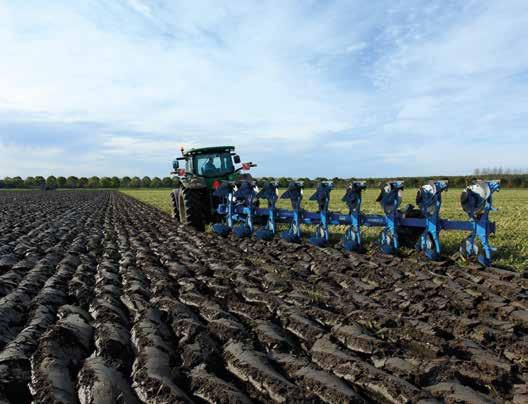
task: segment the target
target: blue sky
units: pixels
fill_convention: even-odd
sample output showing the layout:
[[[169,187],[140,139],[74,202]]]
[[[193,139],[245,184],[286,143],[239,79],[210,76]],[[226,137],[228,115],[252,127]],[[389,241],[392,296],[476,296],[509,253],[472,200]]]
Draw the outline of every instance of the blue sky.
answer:
[[[236,145],[243,159],[259,163],[254,175],[347,177],[469,174],[477,167],[527,168],[528,145],[528,0],[484,1],[459,0],[345,1],[318,0],[290,1],[218,1],[100,0],[68,1],[0,0],[0,177],[19,175],[167,175],[180,146]]]

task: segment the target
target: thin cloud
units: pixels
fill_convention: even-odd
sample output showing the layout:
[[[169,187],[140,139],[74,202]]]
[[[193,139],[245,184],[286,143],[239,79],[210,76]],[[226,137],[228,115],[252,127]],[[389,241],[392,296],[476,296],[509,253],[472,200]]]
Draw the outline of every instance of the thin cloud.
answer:
[[[355,170],[371,176],[413,174],[412,162],[422,174],[470,172],[477,163],[451,150],[462,147],[493,160],[495,165],[512,166],[521,160],[528,147],[525,132],[528,109],[528,58],[523,40],[528,34],[528,5],[524,2],[431,1],[425,8],[422,1],[365,3],[347,2],[282,2],[280,7],[264,2],[183,1],[179,2],[124,0],[116,1],[0,3],[0,46],[3,52],[0,67],[0,120],[17,123],[9,133],[0,133],[0,142],[19,138],[16,147],[36,147],[21,135],[38,126],[71,129],[73,138],[87,135],[94,140],[78,151],[78,143],[61,136],[63,150],[85,161],[84,169],[114,172],[140,169],[151,175],[164,175],[167,162],[182,143],[195,146],[229,142],[260,163],[259,174],[274,172],[277,159],[284,165],[283,170],[296,175],[356,176]],[[16,166],[22,176],[30,171],[30,157],[22,154]],[[54,134],[47,131],[39,137],[39,147],[50,147]],[[362,155],[355,155],[353,167],[336,160],[355,154],[359,146]],[[75,171],[78,165],[63,158],[61,169]],[[73,128],[77,122],[94,122],[90,130]],[[299,159],[315,158],[319,164],[300,164]],[[420,147],[436,147],[435,158]]]
[[[153,16],[151,8],[141,0],[128,0],[128,4],[136,11],[144,16],[148,18],[153,18]]]

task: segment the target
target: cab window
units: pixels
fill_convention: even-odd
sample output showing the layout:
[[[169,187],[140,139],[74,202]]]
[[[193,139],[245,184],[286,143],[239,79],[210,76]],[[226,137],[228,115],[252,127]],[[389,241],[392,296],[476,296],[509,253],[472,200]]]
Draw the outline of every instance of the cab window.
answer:
[[[234,168],[231,155],[230,153],[221,153],[219,154],[208,154],[200,155],[195,157],[195,172],[199,175],[206,177],[212,177],[225,175],[233,172]]]

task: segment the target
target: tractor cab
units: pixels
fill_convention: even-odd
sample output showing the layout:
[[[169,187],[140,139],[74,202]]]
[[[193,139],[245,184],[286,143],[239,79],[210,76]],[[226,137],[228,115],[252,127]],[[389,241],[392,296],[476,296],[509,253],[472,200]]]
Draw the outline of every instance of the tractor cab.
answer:
[[[212,147],[193,149],[182,153],[182,157],[175,159],[173,163],[173,167],[176,173],[181,176],[183,174],[208,178],[217,178],[226,179],[232,174],[236,173],[235,164],[240,164],[240,157],[234,152],[234,146],[222,146],[220,147]],[[185,168],[180,167],[179,161],[185,161]]]

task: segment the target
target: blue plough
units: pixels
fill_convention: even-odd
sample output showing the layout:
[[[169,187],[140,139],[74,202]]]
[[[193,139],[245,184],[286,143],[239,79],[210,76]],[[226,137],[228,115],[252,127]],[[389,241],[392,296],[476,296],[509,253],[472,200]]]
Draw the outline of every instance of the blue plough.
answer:
[[[441,254],[440,231],[445,230],[469,231],[470,235],[460,245],[460,254],[467,259],[474,257],[484,266],[491,266],[493,249],[489,244],[489,235],[495,232],[495,223],[489,221],[489,212],[495,210],[492,205],[492,194],[500,190],[500,182],[477,180],[463,190],[460,203],[470,219],[466,221],[454,221],[439,218],[443,194],[448,188],[447,181],[431,180],[419,189],[416,199],[419,210],[413,210],[411,205],[405,210],[400,209],[404,186],[404,181],[390,181],[381,185],[380,193],[377,199],[383,211],[383,215],[361,213],[362,193],[366,188],[366,182],[354,181],[349,184],[342,199],[348,207],[348,214],[331,212],[329,208],[331,192],[333,188],[332,182],[325,181],[318,184],[315,193],[308,199],[317,202],[318,212],[310,212],[302,208],[303,190],[303,183],[299,181],[292,181],[279,199],[290,199],[291,210],[276,208],[279,197],[277,182],[267,182],[260,191],[254,180],[246,179],[238,182],[224,182],[215,190],[214,195],[222,200],[217,209],[217,213],[222,218],[221,222],[213,225],[213,232],[224,236],[232,232],[239,238],[248,237],[254,234],[257,239],[270,240],[277,234],[277,223],[289,223],[289,229],[280,233],[280,238],[290,242],[299,243],[302,239],[301,225],[307,224],[316,226],[314,234],[307,241],[316,246],[323,247],[329,244],[329,225],[344,225],[348,226],[342,239],[342,245],[345,250],[359,252],[364,250],[360,227],[383,227],[379,237],[380,249],[387,254],[396,254],[400,246],[402,234],[406,232],[421,233],[415,248],[431,260],[440,260]],[[259,207],[258,200],[267,200],[267,208]],[[255,223],[263,224],[255,230]]]

